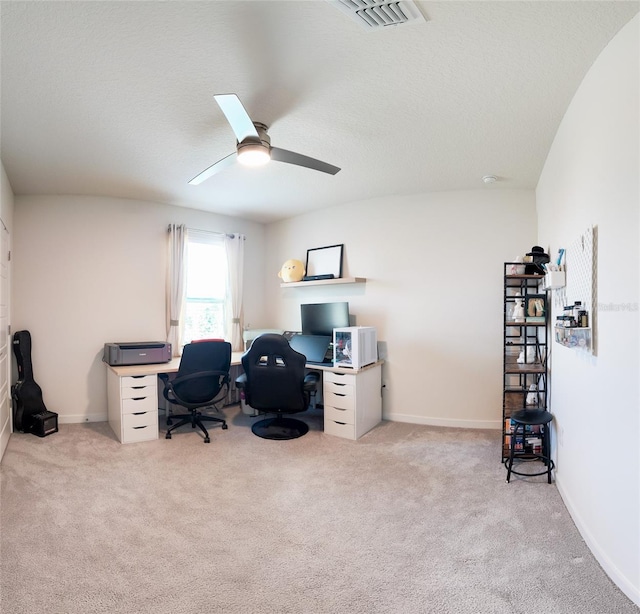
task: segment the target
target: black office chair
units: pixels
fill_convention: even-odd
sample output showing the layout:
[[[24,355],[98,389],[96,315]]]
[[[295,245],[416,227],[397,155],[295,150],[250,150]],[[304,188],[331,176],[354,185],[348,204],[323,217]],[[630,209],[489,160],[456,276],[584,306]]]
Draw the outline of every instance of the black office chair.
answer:
[[[242,357],[243,374],[235,380],[237,387],[243,391],[246,403],[260,413],[275,413],[277,417],[260,420],[252,426],[252,432],[261,438],[281,440],[292,439],[302,436],[308,432],[308,426],[305,422],[291,418],[286,418],[282,415],[306,411],[309,406],[311,395],[316,389],[319,379],[319,374],[313,372],[305,375],[305,356],[293,350],[284,336],[276,334],[263,334],[254,340],[250,348]]]
[[[188,423],[195,429],[196,425],[205,435],[204,443],[210,443],[209,433],[202,422],[222,422],[222,429],[228,429],[225,419],[211,416],[204,416],[200,410],[206,408],[218,409],[217,405],[225,398],[228,390],[232,349],[230,343],[219,340],[207,340],[199,342],[193,342],[184,346],[177,376],[173,380],[166,374],[159,374],[164,383],[163,395],[170,403],[182,406],[189,410],[189,414],[170,415],[167,419],[168,430],[165,437],[170,440],[174,430]],[[172,425],[172,419],[179,419],[178,423]]]

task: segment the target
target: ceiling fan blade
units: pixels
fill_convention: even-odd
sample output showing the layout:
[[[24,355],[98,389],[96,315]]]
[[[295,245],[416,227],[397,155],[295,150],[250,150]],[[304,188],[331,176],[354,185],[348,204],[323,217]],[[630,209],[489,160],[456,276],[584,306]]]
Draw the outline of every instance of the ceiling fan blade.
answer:
[[[214,97],[228,121],[239,143],[248,137],[252,137],[259,138],[258,133],[250,117],[236,94],[223,94],[221,95],[215,95]]]
[[[297,165],[334,175],[340,171],[340,168],[313,158],[301,154],[286,150],[274,147],[271,147],[271,159],[274,160]]]
[[[235,163],[238,153],[234,152],[218,161],[203,171],[188,182],[190,185],[198,185],[213,175]]]

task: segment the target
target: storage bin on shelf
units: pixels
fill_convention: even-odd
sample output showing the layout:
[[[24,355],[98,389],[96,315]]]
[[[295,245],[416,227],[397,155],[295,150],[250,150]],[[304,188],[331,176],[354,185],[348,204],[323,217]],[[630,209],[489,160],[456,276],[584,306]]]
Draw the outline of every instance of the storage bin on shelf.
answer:
[[[544,279],[544,289],[547,290],[559,289],[565,287],[566,284],[565,271],[561,270],[562,271],[549,271],[545,274]]]
[[[591,344],[591,327],[569,327],[555,326],[555,336],[556,342],[566,347],[575,348],[580,348],[589,349]]]

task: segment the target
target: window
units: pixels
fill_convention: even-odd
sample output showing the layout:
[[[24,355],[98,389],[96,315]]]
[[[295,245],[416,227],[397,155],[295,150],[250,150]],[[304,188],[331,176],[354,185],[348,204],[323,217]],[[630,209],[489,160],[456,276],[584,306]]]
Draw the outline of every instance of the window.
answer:
[[[187,239],[185,297],[182,342],[188,343],[195,339],[216,338],[229,339],[229,334],[227,328],[229,303],[228,278],[228,268],[223,235],[205,232],[190,230]]]

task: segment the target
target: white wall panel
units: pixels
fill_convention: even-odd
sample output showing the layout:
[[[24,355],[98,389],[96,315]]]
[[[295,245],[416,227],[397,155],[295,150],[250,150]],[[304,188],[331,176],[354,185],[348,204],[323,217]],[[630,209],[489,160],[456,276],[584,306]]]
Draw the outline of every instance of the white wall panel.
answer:
[[[501,421],[502,323],[502,263],[530,251],[537,235],[534,192],[489,187],[479,190],[392,197],[343,205],[268,225],[267,256],[267,297],[273,325],[285,329],[300,330],[299,303],[347,300],[358,325],[375,326],[385,353],[383,415],[387,419],[426,424],[499,429]],[[344,243],[344,276],[367,277],[366,284],[282,289],[277,274],[282,263],[290,257],[306,261],[306,249]]]
[[[14,276],[14,330],[26,329],[32,333],[34,378],[42,388],[44,401],[48,409],[59,414],[59,423],[107,420],[106,374],[102,356],[104,342],[162,340],[166,339],[165,292],[168,223],[185,223],[188,227],[221,232],[241,232],[247,236],[245,262],[246,295],[248,316],[257,321],[263,316],[263,226],[237,219],[169,205],[95,197],[38,196],[34,197],[16,197],[13,270]]]
[[[559,247],[569,248],[584,229],[593,225],[597,239],[596,271],[597,343],[595,356],[554,344],[551,369],[551,410],[555,417],[557,485],[579,529],[606,572],[640,606],[640,475],[639,314],[640,241],[639,192],[639,126],[640,18],[636,17],[615,37],[591,68],[569,107],[553,143],[537,189],[540,241],[556,252]],[[572,270],[567,266],[567,286],[572,287]]]

